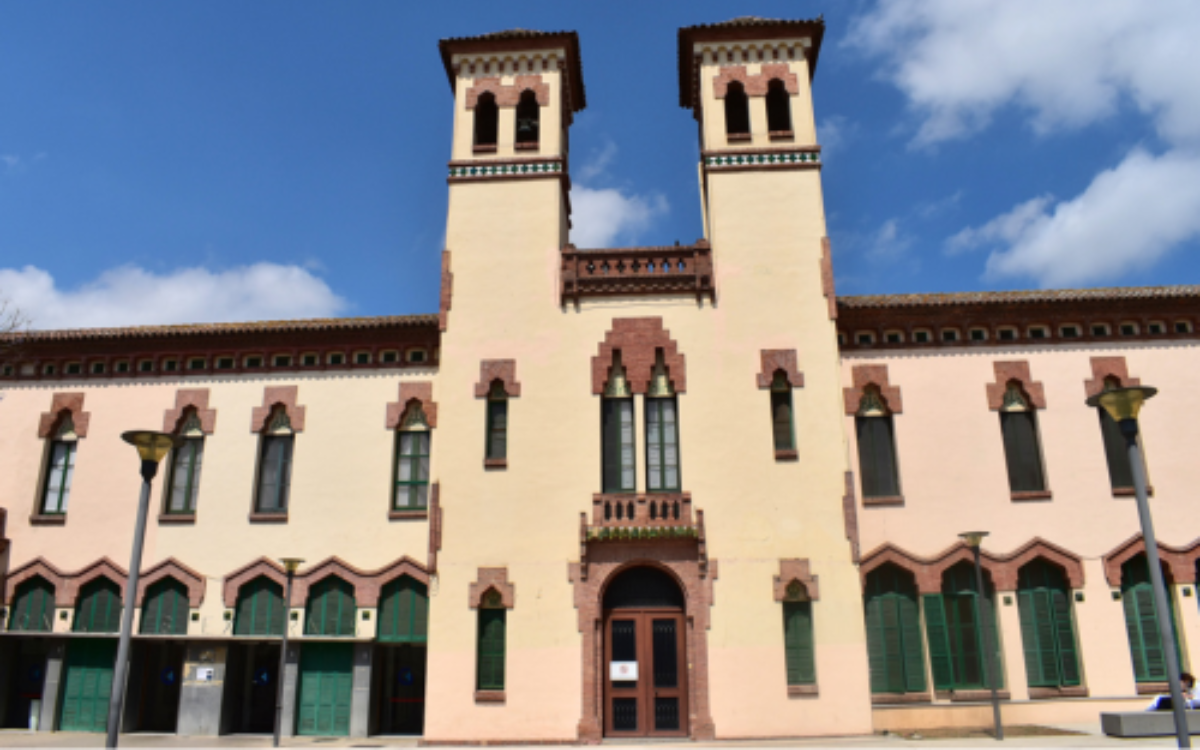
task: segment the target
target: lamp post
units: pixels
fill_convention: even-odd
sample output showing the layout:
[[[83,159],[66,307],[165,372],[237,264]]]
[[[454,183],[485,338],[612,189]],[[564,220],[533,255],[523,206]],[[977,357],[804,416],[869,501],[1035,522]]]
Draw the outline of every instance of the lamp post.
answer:
[[[286,572],[286,585],[283,608],[284,612],[279,673],[277,679],[277,690],[276,711],[273,741],[273,747],[279,747],[282,724],[282,713],[286,667],[287,662],[288,632],[290,617],[290,607],[294,575],[299,566],[305,561],[300,558],[280,558]]]
[[[1154,605],[1167,666],[1178,747],[1190,747],[1189,731],[1180,681],[1180,672],[1173,627],[1147,495],[1147,487],[1143,461],[1138,441],[1139,427],[1137,419],[1143,403],[1157,393],[1157,388],[1143,386],[1110,389],[1087,399],[1087,406],[1103,408],[1117,424],[1125,440],[1134,482],[1137,506],[1154,595]]]
[[[141,474],[143,481],[139,502],[121,625],[118,650],[109,704],[106,747],[117,748],[126,687],[126,680],[135,602],[142,556],[151,485],[163,457],[179,442],[178,438],[170,434],[150,431],[127,431],[121,436],[124,441],[136,447],[141,461]]]
[[[976,593],[976,617],[983,631],[985,658],[983,662],[985,680],[990,690],[994,725],[994,735],[997,742],[1004,739],[1000,708],[995,676],[998,672],[995,657],[996,648],[989,619],[983,616],[983,604],[984,590],[981,563],[981,541],[989,532],[975,531],[958,534],[973,552],[975,573]]]

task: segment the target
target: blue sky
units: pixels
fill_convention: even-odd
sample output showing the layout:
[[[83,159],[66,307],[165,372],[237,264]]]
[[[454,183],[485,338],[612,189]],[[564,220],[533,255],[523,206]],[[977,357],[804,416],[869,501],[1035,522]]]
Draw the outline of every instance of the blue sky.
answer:
[[[580,32],[589,107],[577,117],[571,140],[578,245],[691,242],[701,234],[696,181],[697,133],[690,113],[677,107],[676,29],[742,15],[826,18],[828,26],[814,91],[839,294],[1200,282],[1200,87],[1191,47],[1200,35],[1200,3],[1166,0],[1148,7],[1119,0],[853,0],[825,1],[412,4],[397,2],[0,2],[0,290],[42,328],[190,321],[436,312],[438,264],[444,230],[452,96],[436,49],[437,39],[517,27]]]

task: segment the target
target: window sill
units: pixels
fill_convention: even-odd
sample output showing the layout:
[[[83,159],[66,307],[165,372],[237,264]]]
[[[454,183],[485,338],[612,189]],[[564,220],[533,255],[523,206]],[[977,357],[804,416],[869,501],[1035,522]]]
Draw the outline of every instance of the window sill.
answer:
[[[932,699],[928,693],[881,693],[872,695],[871,699],[872,705],[886,705],[920,703],[930,703]]]
[[[475,690],[475,701],[478,703],[506,703],[506,698],[505,691],[499,690]]]
[[[419,519],[428,519],[428,509],[413,509],[411,510],[393,510],[389,511],[388,518],[390,520]]]
[[[748,142],[752,140],[752,135],[748,132],[746,133],[727,133],[727,142]]]
[[[969,689],[967,690],[952,690],[949,697],[952,702],[981,702],[990,701],[992,692],[988,689]],[[1010,700],[1011,696],[1009,690],[997,690],[998,699],[1003,700]]]
[[[181,513],[167,514],[169,513],[161,513],[158,518],[159,524],[194,524],[196,521],[196,513],[191,513],[185,514]]]
[[[900,495],[894,496],[882,496],[868,497],[864,496],[862,500],[864,507],[879,506],[903,506],[905,502],[904,496]]]
[[[537,151],[539,147],[539,142],[535,141],[531,142],[518,142],[514,144],[514,149],[517,151]]]
[[[507,469],[507,458],[484,458],[484,469]]]
[[[497,147],[494,143],[489,145],[477,145],[473,146],[473,154],[493,154],[497,152]]]
[[[1052,499],[1052,492],[1047,489],[1042,491],[1033,491],[1011,492],[1011,500],[1014,502],[1033,501],[1048,500]]]
[[[65,525],[67,516],[65,514],[35,514],[30,515],[29,520],[31,525]]]
[[[807,696],[819,696],[818,687],[815,683],[810,685],[788,685],[788,697]]]
[[[1034,699],[1073,698],[1089,697],[1089,690],[1084,686],[1071,686],[1067,687],[1029,687],[1029,698]]]
[[[783,131],[769,131],[769,137],[771,141],[789,141],[794,140],[794,131],[790,130]]]
[[[794,461],[798,460],[798,451],[795,449],[788,449],[784,450],[776,449],[774,455],[776,461]]]
[[[250,523],[287,523],[288,519],[288,514],[285,510],[284,512],[251,512],[248,516]]]
[[[1169,686],[1165,680],[1160,682],[1138,682],[1136,685],[1136,693],[1139,695],[1155,695],[1169,693]]]
[[[1114,497],[1136,497],[1136,491],[1134,487],[1116,487],[1111,490]],[[1147,486],[1147,496],[1154,497],[1154,488],[1151,486]]]

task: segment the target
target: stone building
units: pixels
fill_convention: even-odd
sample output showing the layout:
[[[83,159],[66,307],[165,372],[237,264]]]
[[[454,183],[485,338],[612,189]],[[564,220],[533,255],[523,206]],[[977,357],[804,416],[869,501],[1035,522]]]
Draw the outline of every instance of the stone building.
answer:
[[[454,100],[447,228],[437,315],[33,332],[0,367],[0,570],[5,610],[0,645],[0,717],[6,727],[103,731],[121,606],[137,607],[124,729],[197,735],[272,731],[276,690],[282,681],[284,735],[420,734],[426,742],[597,741],[604,737],[748,738],[865,734],[875,729],[985,723],[983,645],[996,638],[1007,721],[1084,720],[1161,688],[1164,674],[1128,473],[1111,425],[1083,400],[1108,386],[1150,382],[1163,390],[1143,416],[1145,451],[1185,665],[1200,657],[1200,616],[1194,591],[1200,535],[1189,499],[1200,481],[1192,372],[1200,312],[1198,287],[837,298],[825,225],[811,90],[824,24],[749,18],[679,30],[680,103],[696,116],[704,224],[694,245],[577,249],[570,244],[568,130],[586,102],[577,34],[512,31],[440,42]],[[157,477],[138,590],[125,589],[139,483],[136,457],[119,435],[131,428],[158,428],[181,438]],[[985,595],[979,608],[959,532],[984,528]],[[304,557],[287,603],[282,557]],[[293,639],[281,661],[282,629]]]

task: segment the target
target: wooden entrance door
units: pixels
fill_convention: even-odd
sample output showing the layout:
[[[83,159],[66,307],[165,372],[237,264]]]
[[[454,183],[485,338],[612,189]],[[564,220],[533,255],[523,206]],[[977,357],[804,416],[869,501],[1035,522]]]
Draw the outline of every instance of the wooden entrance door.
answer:
[[[622,610],[609,611],[605,621],[605,658],[602,665],[605,688],[605,731],[607,736],[688,736],[687,682],[684,620],[682,612],[676,609]]]

